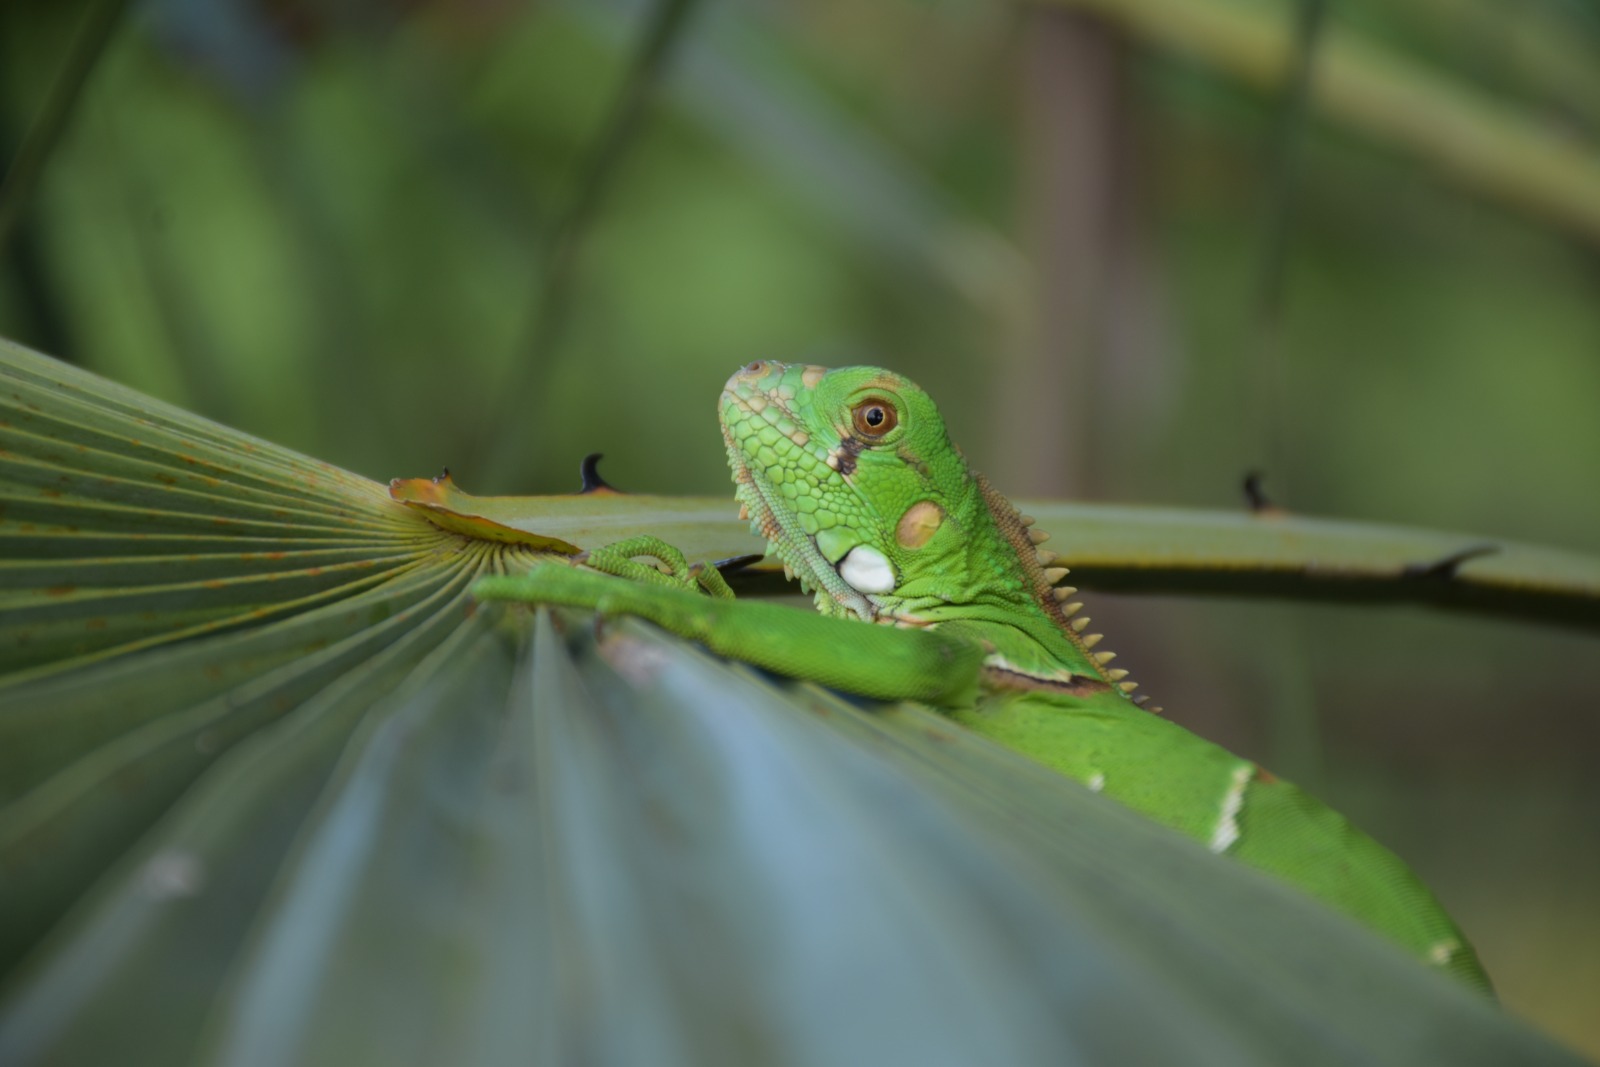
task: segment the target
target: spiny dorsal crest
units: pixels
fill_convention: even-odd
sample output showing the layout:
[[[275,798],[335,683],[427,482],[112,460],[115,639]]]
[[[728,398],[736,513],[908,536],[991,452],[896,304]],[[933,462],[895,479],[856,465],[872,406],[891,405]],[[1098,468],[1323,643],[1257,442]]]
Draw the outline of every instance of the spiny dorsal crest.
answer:
[[[1059,554],[1041,547],[1050,535],[1037,528],[1034,517],[1020,514],[1011,503],[993,489],[984,477],[975,473],[975,478],[999,530],[1012,544],[1025,573],[1034,585],[1035,599],[1050,617],[1056,621],[1065,636],[1082,650],[1105,680],[1146,710],[1159,714],[1163,709],[1147,705],[1149,697],[1132,695],[1139,683],[1128,679],[1128,670],[1106,666],[1117,656],[1109,650],[1093,651],[1104,637],[1099,633],[1084,633],[1091,619],[1081,613],[1084,603],[1071,599],[1079,592],[1076,587],[1063,584],[1070,572],[1067,567],[1058,565]]]

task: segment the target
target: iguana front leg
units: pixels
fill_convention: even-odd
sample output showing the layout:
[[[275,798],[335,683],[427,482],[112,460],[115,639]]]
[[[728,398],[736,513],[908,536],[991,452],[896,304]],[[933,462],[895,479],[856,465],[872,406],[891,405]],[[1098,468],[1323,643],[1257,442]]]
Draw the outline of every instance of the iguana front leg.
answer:
[[[689,564],[680,550],[652,534],[639,536],[612,543],[578,557],[575,561],[598,571],[625,579],[689,591],[701,590],[710,596],[721,599],[733,599],[735,594],[715,566],[708,564]],[[652,557],[666,567],[666,571],[636,561],[638,557]]]
[[[629,540],[596,552],[603,566],[632,565],[618,568],[643,581],[591,572],[557,563],[544,564],[523,575],[481,579],[472,589],[476,598],[586,608],[605,616],[632,614],[677,635],[703,644],[714,653],[787,676],[815,681],[826,686],[880,700],[914,700],[947,707],[963,706],[975,700],[984,651],[978,644],[956,634],[861,624],[812,614],[781,605],[692,592],[686,583],[695,580],[686,566],[681,576],[669,576],[631,560],[634,555],[652,555],[671,566],[683,557],[663,542],[651,538]],[[655,542],[641,550],[641,540]]]

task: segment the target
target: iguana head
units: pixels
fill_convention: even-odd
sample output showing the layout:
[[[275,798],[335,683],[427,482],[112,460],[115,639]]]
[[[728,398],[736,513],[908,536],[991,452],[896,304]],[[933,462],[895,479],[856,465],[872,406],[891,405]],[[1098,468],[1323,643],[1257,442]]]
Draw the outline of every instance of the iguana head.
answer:
[[[825,613],[900,618],[919,605],[952,599],[942,587],[964,579],[968,541],[950,527],[972,512],[978,490],[962,456],[949,441],[938,410],[925,392],[901,375],[875,367],[826,368],[758,360],[729,378],[722,395],[720,415],[738,496],[756,532],[766,537]]]
[[[1088,621],[1080,612],[1054,554],[1037,548],[1046,537],[966,464],[929,396],[901,375],[874,367],[827,368],[759,361],[746,366],[726,382],[719,411],[742,512],[828,615],[854,614],[868,621],[964,626],[991,650],[985,666],[1001,686],[1059,689],[1079,696],[1113,686],[1126,696],[1135,686],[1121,669],[1106,669],[1111,652],[1091,652],[1101,635],[1082,633]]]

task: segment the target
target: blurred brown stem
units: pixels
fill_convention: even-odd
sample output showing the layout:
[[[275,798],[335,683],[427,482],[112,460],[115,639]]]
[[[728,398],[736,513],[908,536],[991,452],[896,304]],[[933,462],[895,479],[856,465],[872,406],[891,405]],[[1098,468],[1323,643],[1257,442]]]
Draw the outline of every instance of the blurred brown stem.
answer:
[[[1121,42],[1104,20],[1085,14],[1031,7],[1024,22],[1022,77],[1024,242],[1036,265],[1034,311],[1018,353],[994,384],[997,467],[1010,491],[1089,496],[1093,480],[1097,365],[1106,330],[1110,265],[1125,184],[1119,140],[1122,97]]]

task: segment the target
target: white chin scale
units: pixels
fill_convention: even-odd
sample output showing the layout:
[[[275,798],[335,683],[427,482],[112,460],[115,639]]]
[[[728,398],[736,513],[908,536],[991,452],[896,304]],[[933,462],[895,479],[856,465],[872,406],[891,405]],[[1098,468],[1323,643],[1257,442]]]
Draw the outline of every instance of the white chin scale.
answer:
[[[891,593],[896,587],[896,578],[891,564],[881,552],[868,546],[860,545],[851,550],[838,566],[838,572],[841,578],[856,591],[865,594]]]

